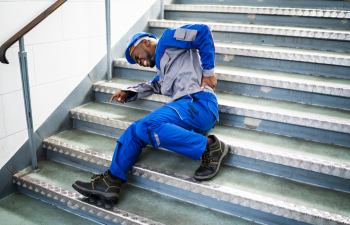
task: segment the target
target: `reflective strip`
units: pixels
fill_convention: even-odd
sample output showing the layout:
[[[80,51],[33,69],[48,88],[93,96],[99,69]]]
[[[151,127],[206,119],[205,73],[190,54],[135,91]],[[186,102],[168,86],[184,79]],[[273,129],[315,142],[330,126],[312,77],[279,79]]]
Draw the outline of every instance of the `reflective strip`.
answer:
[[[150,143],[154,148],[155,146],[155,144],[151,135],[151,131],[147,128],[148,137],[149,137],[151,143]]]
[[[158,136],[155,132],[154,135],[158,146],[160,146],[160,141]]]

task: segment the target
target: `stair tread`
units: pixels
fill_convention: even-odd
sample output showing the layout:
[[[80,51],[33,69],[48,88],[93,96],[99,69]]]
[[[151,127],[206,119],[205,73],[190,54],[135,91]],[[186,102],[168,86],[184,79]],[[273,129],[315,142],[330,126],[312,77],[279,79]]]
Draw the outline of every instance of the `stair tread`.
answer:
[[[225,79],[220,78],[220,74],[227,76],[239,76],[249,78],[253,78],[261,80],[267,80],[293,83],[316,86],[310,91],[314,92],[318,92],[317,87],[321,88],[322,86],[327,87],[339,88],[344,89],[350,89],[350,79],[347,79],[328,77],[311,75],[305,74],[277,71],[266,70],[249,68],[230,66],[219,65],[215,65],[215,72],[219,80],[231,80],[225,76]],[[156,68],[147,68],[140,66],[136,64],[133,65],[128,63],[125,58],[119,58],[114,60],[114,66],[148,71],[152,71],[156,72]],[[285,89],[289,89],[288,85]],[[300,89],[300,87],[297,88]]]
[[[221,185],[227,187],[260,195],[266,197],[322,210],[346,216],[350,216],[350,212],[347,210],[350,206],[350,202],[342,200],[350,197],[350,193],[347,193],[307,184],[284,178],[231,166],[223,165],[219,174],[208,183]],[[191,177],[200,164],[200,161],[194,161],[183,156],[168,151],[156,150],[150,147],[145,147],[141,155],[135,163],[142,164],[173,172]],[[86,146],[86,141],[92,144],[90,146],[96,150],[102,149],[98,144],[107,139],[97,134],[76,130],[74,131],[67,131],[65,135],[70,140],[64,139],[61,135],[60,140],[64,140],[71,144],[78,146]],[[111,137],[107,145],[105,141],[103,145],[113,151],[116,144]],[[81,141],[76,141],[70,142],[73,138],[68,135],[81,136]],[[87,141],[93,137],[94,141]]]
[[[247,27],[254,28],[275,29],[294,30],[298,30],[302,31],[304,30],[316,32],[339,33],[350,34],[350,30],[341,29],[317,28],[310,27],[292,26],[271,25],[261,24],[253,24],[239,23],[231,22],[233,23],[223,22],[219,22],[211,21],[213,22],[188,20],[189,21],[183,20],[176,20],[167,19],[163,20],[149,20],[149,26],[152,27],[157,27],[172,28],[175,26],[170,26],[167,24],[176,23],[181,24],[180,26],[187,24],[193,24],[202,23],[206,24],[210,26],[212,31],[215,30],[219,31],[223,31],[226,30],[219,26],[230,26]],[[157,25],[154,23],[158,23]],[[231,30],[227,30],[225,31],[229,31]]]
[[[189,203],[138,187],[127,183],[123,185],[119,201],[116,207],[119,209],[134,213],[140,216],[146,217],[152,220],[166,224],[204,224],[208,221],[215,221],[215,224],[231,224],[234,222],[241,224],[255,224],[253,222],[236,217],[223,213]],[[41,170],[40,173],[29,173],[28,176],[32,178],[41,180],[59,187],[64,188],[70,191],[76,192],[71,186],[76,180],[80,180],[84,182],[90,182],[93,173],[75,167],[49,160],[43,160],[37,163]],[[22,172],[25,173],[31,169],[28,168]],[[168,213],[174,210],[172,209],[176,209],[176,213]],[[219,216],[220,220],[216,220]]]
[[[273,52],[287,53],[298,54],[305,54],[314,56],[333,57],[339,57],[343,58],[350,59],[350,53],[338,52],[321,50],[317,50],[298,48],[285,47],[275,46],[259,45],[255,44],[233,43],[235,42],[221,42],[215,41],[215,47],[218,48],[218,47],[225,48],[236,48],[250,50],[264,51]]]
[[[343,18],[350,18],[350,10],[334,9],[325,9],[303,8],[276,7],[251,6],[242,6],[220,5],[203,5],[181,4],[164,4],[164,10],[181,11],[192,11],[224,13],[249,13],[270,15],[289,16],[295,16],[318,17]]]
[[[0,216],[2,224],[24,224],[28,225],[49,224],[59,224],[74,225],[79,224],[90,225],[94,225],[99,224],[90,220],[58,208],[52,205],[21,193],[16,193],[0,201]]]
[[[290,137],[264,132],[218,124],[208,133],[217,135],[220,138],[239,145],[243,145],[252,147],[256,147],[260,149],[265,149],[272,153],[276,152],[277,154],[286,153],[295,155],[299,158],[310,157],[323,162],[317,162],[320,164],[333,162],[350,166],[350,156],[348,153],[350,149],[347,147],[324,143],[297,138]],[[93,109],[96,114],[103,117],[118,118],[128,118],[128,115],[134,113],[139,116],[134,118],[130,123],[134,121],[142,118],[150,112],[148,112],[143,110],[116,105],[107,104],[105,103],[95,102],[90,104],[88,108],[80,109],[77,111],[82,112],[92,112],[89,110]],[[63,141],[66,140],[72,141],[69,133],[63,133],[53,137],[54,139]],[[88,149],[95,145],[91,144],[95,141],[86,140],[86,143],[91,143]],[[108,107],[108,113],[104,110]],[[80,133],[82,131],[75,131]],[[102,151],[98,149],[95,151]]]
[[[303,117],[313,118],[317,120],[332,121],[338,123],[350,123],[350,115],[349,110],[304,104],[279,100],[248,96],[222,92],[217,91],[216,94],[218,99],[219,105],[230,107],[237,107],[241,108],[250,109],[256,111],[272,112],[284,115],[294,115],[298,117]],[[95,85],[100,85],[102,84],[110,87],[114,87],[120,89],[140,83],[145,81],[132,79],[114,77],[111,82],[106,83],[105,81],[101,81],[94,84]]]

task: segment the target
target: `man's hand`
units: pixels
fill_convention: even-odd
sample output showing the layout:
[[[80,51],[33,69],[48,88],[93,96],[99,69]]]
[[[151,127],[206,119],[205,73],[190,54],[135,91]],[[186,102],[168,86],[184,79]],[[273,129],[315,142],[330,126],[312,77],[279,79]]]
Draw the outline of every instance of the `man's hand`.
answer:
[[[215,75],[214,75],[210,77],[204,77],[203,75],[201,85],[201,89],[204,89],[205,84],[206,84],[213,89],[214,93],[215,91],[215,87],[217,83],[217,79]]]
[[[113,95],[110,100],[111,103],[115,97],[116,98],[115,100],[122,103],[125,103],[125,101],[129,96],[132,93],[129,91],[119,91]]]

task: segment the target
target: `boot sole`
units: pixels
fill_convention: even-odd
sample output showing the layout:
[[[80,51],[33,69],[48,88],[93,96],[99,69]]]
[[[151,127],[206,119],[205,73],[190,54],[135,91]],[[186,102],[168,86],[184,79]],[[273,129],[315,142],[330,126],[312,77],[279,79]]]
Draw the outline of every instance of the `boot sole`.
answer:
[[[225,145],[224,152],[222,156],[220,157],[217,170],[214,173],[207,176],[198,176],[194,175],[194,178],[197,180],[204,181],[212,179],[215,175],[216,176],[220,169],[221,163],[224,158],[226,158],[228,153],[229,147],[227,144],[221,141],[221,143],[224,143]]]
[[[106,204],[113,206],[118,203],[119,198],[119,194],[117,193],[106,193],[101,191],[97,191],[97,190],[92,191],[88,189],[81,187],[75,183],[72,186],[76,191],[85,196],[90,198],[94,198],[93,195],[97,196]]]

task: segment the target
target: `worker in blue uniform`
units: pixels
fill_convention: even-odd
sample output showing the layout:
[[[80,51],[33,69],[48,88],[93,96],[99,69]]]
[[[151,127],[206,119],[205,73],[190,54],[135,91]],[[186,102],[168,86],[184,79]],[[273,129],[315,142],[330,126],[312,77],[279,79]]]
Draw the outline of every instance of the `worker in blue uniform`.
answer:
[[[215,46],[210,28],[204,24],[190,24],[177,28],[167,29],[158,41],[153,34],[143,32],[133,35],[128,41],[125,56],[129,63],[147,67],[152,67],[156,66],[157,76],[151,81],[128,87],[114,94],[111,99],[123,103],[133,101],[152,94],[162,94],[171,98],[170,102],[157,109],[144,118],[132,123],[119,139],[115,150],[110,168],[103,174],[93,176],[94,181],[88,183],[77,181],[72,185],[77,191],[86,196],[97,195],[107,203],[116,204],[119,198],[120,187],[127,181],[127,173],[141,153],[142,149],[149,144],[155,148],[162,147],[188,157],[194,160],[203,159],[201,164],[194,174],[194,178],[198,180],[207,180],[213,178],[218,172],[223,159],[228,153],[229,146],[213,135],[203,136],[219,121],[218,104],[215,92],[216,78],[214,73],[215,61]]]

